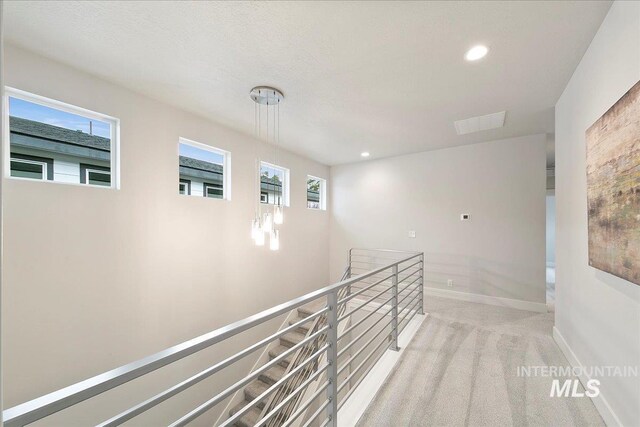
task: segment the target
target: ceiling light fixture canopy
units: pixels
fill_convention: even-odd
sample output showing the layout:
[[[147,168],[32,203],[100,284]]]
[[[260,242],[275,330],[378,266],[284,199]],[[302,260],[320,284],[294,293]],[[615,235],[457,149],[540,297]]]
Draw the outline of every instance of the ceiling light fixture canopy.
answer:
[[[468,61],[476,61],[486,56],[489,50],[486,46],[482,45],[476,45],[467,51],[465,55],[465,59]]]
[[[257,86],[252,89],[250,93],[251,99],[258,104],[263,105],[271,106],[278,105],[284,98],[283,93],[277,89],[267,86]]]

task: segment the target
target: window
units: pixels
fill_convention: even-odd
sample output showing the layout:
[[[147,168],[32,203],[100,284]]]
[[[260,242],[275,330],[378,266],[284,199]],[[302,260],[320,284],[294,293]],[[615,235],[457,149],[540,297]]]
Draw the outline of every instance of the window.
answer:
[[[16,154],[14,153],[10,158],[10,176],[15,177],[42,180],[52,179],[53,171],[53,159],[40,157]]]
[[[218,198],[221,199],[223,198],[223,190],[222,186],[216,184],[208,183],[204,183],[204,197]]]
[[[289,206],[289,171],[288,169],[265,162],[260,162],[260,202],[267,204],[280,204],[284,206]]]
[[[117,188],[117,178],[118,120],[108,116],[7,87],[8,115],[8,127],[5,139],[9,145],[5,162],[8,175],[15,178],[81,184]]]
[[[109,168],[97,165],[85,164],[80,163],[80,182],[84,184],[107,186],[111,186],[111,176]]]
[[[307,176],[307,207],[312,209],[326,210],[326,180],[324,179],[312,176]]]
[[[179,194],[188,195],[190,195],[190,180],[182,179],[180,179],[179,186]]]
[[[230,165],[230,153],[222,150],[182,138],[179,139],[179,194],[230,200],[230,187],[229,183]]]

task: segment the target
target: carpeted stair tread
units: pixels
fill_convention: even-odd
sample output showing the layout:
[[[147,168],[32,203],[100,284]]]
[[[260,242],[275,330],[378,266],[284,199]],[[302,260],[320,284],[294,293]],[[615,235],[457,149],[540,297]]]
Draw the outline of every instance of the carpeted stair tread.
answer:
[[[290,332],[280,337],[280,344],[286,347],[292,347],[305,339],[305,335],[301,333],[297,332]]]
[[[285,374],[286,368],[278,364],[263,372],[259,377],[260,380],[270,386],[274,384],[282,378]]]
[[[313,325],[313,321],[309,321],[307,322],[302,324],[298,326],[297,331],[306,335],[309,330],[312,326]],[[289,321],[289,325],[292,325],[304,319],[300,317],[298,317],[293,320]]]
[[[254,406],[246,413],[242,415],[239,419],[235,421],[234,425],[237,427],[254,427],[259,418],[262,410]],[[230,416],[233,415],[245,407],[248,402],[247,401],[243,401],[230,410]]]
[[[252,382],[244,388],[244,392],[245,398],[248,402],[252,401],[268,389],[270,385],[260,380],[257,380]],[[256,405],[260,409],[264,407],[266,400],[268,400],[269,396],[267,396]]]
[[[269,350],[270,359],[273,359],[279,356],[286,351],[290,349],[282,345],[279,345]],[[285,367],[287,367],[292,360],[296,352],[292,351],[291,353],[286,356],[286,357],[279,361],[279,364]]]

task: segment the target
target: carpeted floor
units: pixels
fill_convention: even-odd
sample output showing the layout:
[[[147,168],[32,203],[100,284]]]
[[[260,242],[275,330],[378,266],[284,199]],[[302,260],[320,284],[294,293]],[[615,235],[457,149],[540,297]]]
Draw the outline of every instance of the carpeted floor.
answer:
[[[405,352],[394,371],[358,423],[358,427],[385,426],[604,426],[603,422],[589,397],[550,397],[552,378],[517,376],[517,366],[569,365],[552,338],[553,313],[537,313],[441,298],[428,297],[425,308],[429,315]],[[566,378],[559,378],[562,384]]]

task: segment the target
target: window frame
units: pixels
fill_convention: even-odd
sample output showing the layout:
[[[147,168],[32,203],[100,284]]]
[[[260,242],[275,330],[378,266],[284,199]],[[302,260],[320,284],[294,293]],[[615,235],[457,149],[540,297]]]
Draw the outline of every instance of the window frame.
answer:
[[[4,176],[11,179],[37,181],[49,182],[59,184],[87,186],[97,188],[120,189],[120,120],[114,117],[71,104],[8,86],[4,86],[4,93],[2,101],[4,110],[2,119],[4,132],[2,134],[4,155],[2,160],[5,171]],[[110,165],[111,181],[109,186],[92,185],[88,184],[60,181],[56,181],[53,166],[51,169],[52,179],[40,180],[18,177],[12,177],[10,171],[11,151],[9,121],[10,114],[9,107],[9,98],[14,98],[72,114],[79,115],[91,119],[108,123],[110,124]]]
[[[191,180],[184,179],[180,178],[179,181],[179,187],[181,183],[185,185],[185,193],[183,194],[179,192],[179,195],[185,195],[190,196],[191,194]]]
[[[80,173],[80,184],[98,187],[110,187],[108,186],[100,186],[102,185],[89,184],[89,172],[107,173],[110,177],[110,183],[112,177],[110,169],[102,166],[94,165],[86,163],[79,163]]]
[[[284,179],[282,185],[282,194],[281,196],[283,200],[282,206],[286,207],[290,207],[290,171],[288,168],[264,161],[259,161],[259,168],[258,187],[261,193],[261,182],[262,170],[263,164],[269,168],[280,170],[283,172]],[[269,204],[267,198],[267,204]]]
[[[11,178],[38,181],[49,181],[53,180],[53,159],[37,156],[28,155],[19,153],[14,153],[12,156],[9,152],[9,169],[8,173]],[[39,164],[44,166],[43,171],[43,178],[39,180],[31,178],[28,178],[11,176],[11,163],[13,161],[32,164]]]
[[[207,198],[222,199],[224,198],[224,187],[222,190],[223,191],[222,195],[223,197],[217,198],[219,197],[209,197],[207,190],[209,189],[218,190],[218,186],[217,185],[210,182],[203,182],[203,197]],[[223,170],[223,175],[224,173],[224,168]]]
[[[327,184],[327,180],[323,178],[311,175],[307,175],[307,178],[305,182],[305,189],[307,209],[317,211],[326,211],[327,207],[326,198],[327,191],[326,190]],[[308,179],[318,180],[320,182],[319,201],[319,208],[313,208],[308,206]]]
[[[179,161],[180,155],[180,145],[184,144],[220,155],[223,157],[223,175],[222,179],[223,185],[223,198],[206,197],[205,183],[203,180],[203,190],[204,198],[209,199],[231,201],[231,152],[226,150],[202,143],[183,137],[179,137],[177,146],[178,156],[178,173],[179,181],[181,180],[180,175],[180,165]],[[191,182],[189,184],[189,189],[191,190]],[[189,193],[191,196],[191,191]]]

